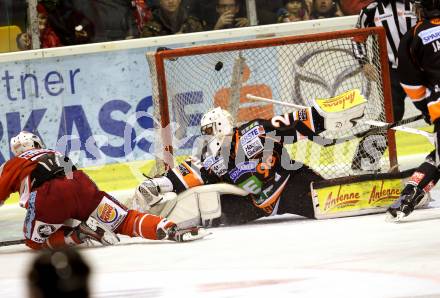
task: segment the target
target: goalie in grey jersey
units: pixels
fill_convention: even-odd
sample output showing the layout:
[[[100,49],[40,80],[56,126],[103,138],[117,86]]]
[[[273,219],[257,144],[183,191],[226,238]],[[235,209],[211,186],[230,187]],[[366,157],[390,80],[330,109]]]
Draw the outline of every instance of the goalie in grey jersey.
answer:
[[[164,214],[163,209],[172,210],[176,206],[163,206],[157,210],[156,205],[162,205],[167,193],[181,193],[190,188],[202,185],[224,183],[238,187],[241,191],[233,194],[223,193],[216,207],[215,200],[205,213],[220,209],[218,217],[206,216],[208,220],[204,222],[202,209],[202,224],[208,226],[214,223],[229,224],[245,223],[266,216],[289,213],[314,218],[314,208],[310,192],[310,182],[324,180],[321,176],[307,166],[291,159],[284,145],[295,143],[301,135],[311,137],[328,129],[348,129],[353,125],[350,120],[361,117],[364,109],[355,109],[346,113],[340,112],[337,125],[324,117],[313,106],[305,109],[274,117],[270,120],[257,119],[246,123],[238,127],[233,127],[231,114],[220,108],[215,108],[204,115],[201,120],[201,131],[205,141],[199,153],[168,171],[164,176],[145,180],[136,190],[134,201],[153,213]]]

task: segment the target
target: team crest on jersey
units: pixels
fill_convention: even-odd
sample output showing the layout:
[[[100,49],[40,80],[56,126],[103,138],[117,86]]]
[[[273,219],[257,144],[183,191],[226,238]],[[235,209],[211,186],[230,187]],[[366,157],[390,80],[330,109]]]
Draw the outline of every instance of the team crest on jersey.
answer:
[[[253,140],[254,139],[265,133],[265,132],[264,128],[260,125],[255,127],[254,127],[248,131],[244,134],[242,136],[240,139],[240,141],[242,144],[246,144]]]
[[[234,169],[229,172],[229,175],[231,179],[234,183],[243,175],[246,173],[251,173],[256,171],[256,169],[257,163],[253,161],[246,161],[238,164]]]
[[[34,224],[34,225],[31,237],[29,237],[26,234],[26,238],[38,243],[44,243],[49,236],[50,236],[58,229],[63,225],[61,224],[51,224],[36,220]]]
[[[102,203],[98,206],[97,213],[98,217],[102,222],[107,223],[111,223],[115,221],[118,217],[118,212],[114,207],[107,203]]]
[[[38,225],[37,231],[38,235],[43,238],[47,238],[48,237],[55,232],[56,228],[52,225],[48,224],[44,224],[39,226]]]
[[[264,147],[260,139],[261,138],[254,138],[253,140],[246,144],[242,144],[242,146],[246,156],[249,158],[256,156],[256,155],[264,150]]]
[[[437,26],[426,30],[424,30],[418,33],[418,35],[421,39],[423,44],[425,45],[432,42],[437,40],[440,39],[440,26]]]

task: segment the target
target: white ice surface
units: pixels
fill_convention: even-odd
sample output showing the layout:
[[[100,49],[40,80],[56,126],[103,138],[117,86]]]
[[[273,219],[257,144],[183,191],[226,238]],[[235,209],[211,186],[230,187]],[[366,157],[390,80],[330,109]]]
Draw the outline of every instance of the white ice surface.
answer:
[[[93,297],[205,297],[209,298],[258,297],[417,297],[440,297],[440,201],[432,203],[433,208],[415,211],[405,222],[397,224],[384,222],[384,214],[318,221],[292,216],[280,216],[262,220],[247,225],[210,229],[214,233],[203,240],[189,243],[176,243],[123,238],[121,244],[111,247],[88,248],[80,250],[93,269],[91,284]],[[28,267],[35,254],[22,245],[0,247],[0,297],[27,297],[25,280]],[[5,213],[12,212],[10,208],[0,213],[0,218],[5,218]],[[440,199],[440,192],[436,190],[432,197]]]

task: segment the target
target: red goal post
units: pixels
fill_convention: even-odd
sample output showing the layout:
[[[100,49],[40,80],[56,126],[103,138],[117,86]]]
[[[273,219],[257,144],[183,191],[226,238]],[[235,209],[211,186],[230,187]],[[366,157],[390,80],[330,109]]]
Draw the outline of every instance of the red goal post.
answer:
[[[199,122],[201,115],[216,106],[221,106],[231,112],[237,124],[257,118],[268,118],[293,110],[288,107],[260,102],[251,102],[245,98],[247,93],[292,103],[310,106],[313,99],[320,98],[328,98],[353,89],[359,89],[367,100],[367,106],[364,117],[365,120],[393,121],[391,94],[385,32],[382,28],[366,28],[304,35],[262,39],[175,49],[169,49],[147,54],[152,80],[154,115],[161,128],[161,136],[155,140],[155,154],[169,166],[173,165],[177,157],[189,155],[192,142],[199,133]],[[308,164],[327,178],[336,178],[353,174],[352,163],[355,156],[360,154],[358,149],[361,139],[357,139],[343,144],[339,144],[330,149],[319,149],[309,142],[298,142],[289,151],[293,158]],[[397,164],[396,149],[394,133],[390,130],[385,137],[377,134],[375,146],[388,147],[387,151],[376,158],[380,160],[376,168],[384,173]],[[339,133],[325,132],[324,137],[339,138],[349,136],[368,129],[369,125],[357,124],[354,128]],[[356,53],[356,47],[362,47],[366,56],[361,60]],[[366,63],[371,68],[368,75],[365,70]]]

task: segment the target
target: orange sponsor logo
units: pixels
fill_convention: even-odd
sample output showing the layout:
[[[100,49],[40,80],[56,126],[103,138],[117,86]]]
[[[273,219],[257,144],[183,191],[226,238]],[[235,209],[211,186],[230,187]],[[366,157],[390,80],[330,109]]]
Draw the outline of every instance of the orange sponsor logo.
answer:
[[[110,223],[117,219],[117,214],[118,216],[117,210],[110,205],[106,203],[104,203],[98,207],[98,216],[101,221],[106,223]]]
[[[341,193],[341,190],[342,186],[339,186],[338,192],[335,197],[332,192],[330,192],[327,198],[325,203],[324,210],[328,210],[334,208],[340,208],[348,206],[353,205],[360,201],[360,196],[359,192],[355,192]]]
[[[377,188],[375,184],[372,189],[369,198],[369,203],[372,203],[381,201],[386,200],[390,200],[394,201],[395,199],[399,198],[401,190],[398,188],[384,188],[384,182],[383,180],[380,189]]]

